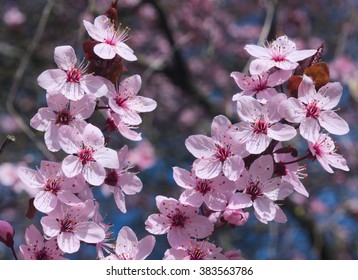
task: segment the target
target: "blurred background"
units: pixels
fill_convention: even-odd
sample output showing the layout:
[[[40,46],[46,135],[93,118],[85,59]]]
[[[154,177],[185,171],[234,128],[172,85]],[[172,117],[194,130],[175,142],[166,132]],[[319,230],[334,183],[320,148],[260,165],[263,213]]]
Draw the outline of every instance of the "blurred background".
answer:
[[[278,1],[260,0],[118,0],[120,23],[131,28],[128,44],[138,57],[138,61],[125,64],[128,70],[121,78],[136,74],[142,75],[143,84],[140,94],[154,99],[159,103],[155,112],[143,114],[143,123],[139,128],[144,139],[137,143],[125,139],[118,133],[112,138],[111,147],[118,149],[126,144],[131,148],[131,160],[136,163],[144,188],[139,194],[127,197],[127,214],[122,214],[116,207],[112,196],[108,196],[97,187],[95,194],[101,205],[100,211],[107,223],[113,223],[114,237],[123,225],[130,226],[141,239],[148,234],[144,228],[144,222],[149,215],[158,212],[155,203],[155,195],[164,195],[178,198],[182,190],[172,179],[172,167],[177,166],[188,169],[195,158],[185,149],[184,141],[191,134],[210,134],[210,125],[214,116],[225,113],[233,122],[238,122],[232,97],[239,90],[229,73],[246,69],[249,57],[243,48],[246,44],[254,44],[285,34],[296,41],[298,49],[324,47],[323,61],[329,63],[331,80],[342,82],[344,90],[339,113],[350,125],[350,134],[334,138],[340,152],[347,160],[351,172],[336,170],[334,174],[327,174],[317,162],[306,162],[308,177],[303,182],[310,194],[308,199],[298,194],[285,201],[281,207],[289,218],[286,224],[271,223],[265,226],[251,215],[247,224],[238,228],[225,227],[219,230],[213,238],[225,251],[239,248],[246,259],[358,259],[358,145],[357,117],[358,82],[358,0]],[[43,70],[56,68],[53,58],[54,47],[69,44],[75,49],[80,62],[83,56],[82,44],[88,37],[82,23],[83,18],[90,21],[107,10],[111,0],[48,1],[44,0],[2,0],[0,6],[0,142],[4,141],[7,135],[14,135],[17,142],[8,144],[0,154],[0,219],[9,221],[16,229],[15,247],[24,244],[24,231],[32,222],[41,230],[39,213],[32,220],[25,217],[31,192],[17,178],[16,169],[20,164],[36,168],[43,159],[62,161],[65,154],[45,152],[43,135],[30,127],[29,122],[39,108],[45,106],[45,92],[37,84],[37,78]],[[157,244],[149,259],[161,259],[168,244],[165,236],[156,236]],[[78,259],[92,259],[96,257],[94,247],[83,245],[78,253],[67,257]],[[290,142],[303,154],[308,146],[299,136]],[[11,259],[10,250],[0,243],[0,259]],[[103,127],[105,119],[98,113],[91,121]]]

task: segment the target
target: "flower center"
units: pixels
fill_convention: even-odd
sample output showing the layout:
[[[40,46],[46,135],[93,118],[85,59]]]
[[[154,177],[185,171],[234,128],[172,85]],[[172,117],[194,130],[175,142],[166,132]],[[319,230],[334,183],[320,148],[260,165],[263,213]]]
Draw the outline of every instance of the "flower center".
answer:
[[[51,192],[55,194],[61,189],[61,187],[59,183],[59,179],[58,178],[56,179],[51,179],[47,180],[45,187],[44,185],[44,190],[47,191]]]
[[[93,158],[93,152],[92,148],[88,147],[84,147],[83,149],[79,151],[78,156],[83,165],[89,162],[94,161],[96,161]]]
[[[81,73],[78,68],[73,68],[68,71],[67,72],[67,82],[78,83],[80,82],[81,77]]]
[[[108,172],[106,177],[104,183],[111,186],[117,186],[119,177],[118,176],[117,172],[113,169]]]
[[[48,260],[52,259],[51,257],[48,253],[46,248],[45,247],[43,248],[39,251],[38,250],[35,254],[36,260]]]
[[[228,145],[224,146],[219,146],[221,145],[216,144],[217,149],[216,154],[215,153],[216,158],[220,159],[221,162],[224,162],[227,158],[231,156],[232,154]]]
[[[311,117],[315,119],[317,119],[319,116],[320,112],[320,108],[318,107],[316,103],[311,103],[313,104],[308,104],[306,108],[306,117]]]
[[[205,256],[204,252],[203,251],[199,246],[196,246],[192,249],[187,251],[190,257],[190,260],[203,260]]]
[[[75,225],[75,222],[72,220],[66,217],[64,220],[58,220],[60,227],[60,231],[63,232],[72,232]]]
[[[116,103],[119,107],[124,107],[126,106],[125,103],[128,99],[128,97],[124,97],[120,95],[117,95],[114,99]]]
[[[211,190],[211,181],[207,180],[198,180],[196,183],[196,187],[195,189],[199,192],[203,194],[205,194]]]
[[[262,193],[260,187],[258,186],[259,184],[259,182],[253,183],[255,182],[250,182],[249,186],[246,188],[245,192],[249,195],[250,195],[252,201],[253,201],[258,197],[262,195]]]
[[[266,121],[259,119],[261,120],[256,121],[253,126],[253,132],[257,134],[260,133],[268,134],[267,133],[268,127],[268,123]]]
[[[172,221],[171,222],[172,227],[178,227],[182,228],[184,227],[186,222],[188,219],[188,217],[183,215],[179,209],[176,209],[176,213],[175,214],[171,216],[169,214],[168,218]]]
[[[56,118],[56,124],[63,125],[68,125],[74,118],[70,113],[68,109],[63,109],[63,110],[57,113]]]

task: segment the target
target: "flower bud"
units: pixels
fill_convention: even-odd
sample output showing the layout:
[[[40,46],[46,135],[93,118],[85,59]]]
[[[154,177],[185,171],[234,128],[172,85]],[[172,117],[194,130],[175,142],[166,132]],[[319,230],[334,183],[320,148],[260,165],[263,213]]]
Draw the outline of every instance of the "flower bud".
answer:
[[[2,220],[0,220],[0,241],[4,243],[7,246],[11,248],[13,247],[14,243],[13,236],[14,238],[15,231],[13,227],[7,222]]]
[[[240,209],[234,210],[230,209],[226,209],[223,214],[223,218],[229,223],[233,225],[240,226],[244,225],[247,221],[249,216],[249,213],[245,212],[244,211]]]

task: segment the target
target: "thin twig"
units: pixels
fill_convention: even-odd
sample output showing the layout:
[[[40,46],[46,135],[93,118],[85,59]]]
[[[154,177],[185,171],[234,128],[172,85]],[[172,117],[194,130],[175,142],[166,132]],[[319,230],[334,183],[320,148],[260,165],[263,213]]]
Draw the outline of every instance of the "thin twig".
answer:
[[[42,142],[38,141],[36,136],[30,128],[24,121],[21,116],[16,110],[14,106],[14,102],[16,98],[17,91],[21,82],[30,60],[32,56],[38,45],[48,21],[50,14],[54,6],[55,0],[48,0],[47,3],[42,12],[42,14],[34,36],[20,62],[20,64],[15,73],[12,85],[10,89],[8,97],[6,101],[6,108],[9,113],[15,120],[20,129],[24,132],[37,147],[47,159],[51,160],[55,160],[54,156],[47,148]]]

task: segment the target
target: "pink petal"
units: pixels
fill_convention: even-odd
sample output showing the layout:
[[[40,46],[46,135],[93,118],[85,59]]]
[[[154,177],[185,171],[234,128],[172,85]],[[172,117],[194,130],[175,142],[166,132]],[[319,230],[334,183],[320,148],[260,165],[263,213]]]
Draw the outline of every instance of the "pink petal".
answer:
[[[276,178],[270,180],[263,183],[262,190],[266,197],[273,201],[280,200],[282,200],[292,193],[294,189],[292,185],[287,182],[280,179],[280,178],[276,177]]]
[[[137,96],[130,99],[126,102],[126,105],[132,110],[134,110],[138,112],[150,112],[154,110],[157,106],[157,103],[153,99],[145,97],[139,96]]]
[[[269,124],[275,123],[279,121],[282,117],[280,113],[279,113],[277,109],[279,105],[287,99],[286,95],[281,93],[277,93],[277,94],[270,98],[267,103],[263,107],[263,114],[267,116],[269,120]]]
[[[180,202],[185,205],[189,205],[197,208],[201,206],[203,202],[203,194],[195,190],[191,189],[186,189],[181,195],[179,199]]]
[[[222,115],[221,115],[214,117],[214,118],[211,125],[211,132],[212,138],[213,138],[219,141],[222,141],[223,135],[225,135],[228,130],[232,127],[232,125],[229,119],[226,117]]]
[[[278,93],[275,88],[268,88],[258,91],[256,97],[259,102],[263,104],[265,104],[272,98],[276,95],[278,94]]]
[[[63,70],[57,69],[51,69],[45,71],[41,73],[37,80],[38,84],[48,92],[51,94],[55,93],[59,93],[62,88],[66,82],[67,78],[66,74]]]
[[[84,89],[82,88],[80,83],[72,82],[68,81],[70,82],[65,82],[63,86],[60,91],[64,96],[70,100],[75,101],[77,101],[83,98],[85,95]]]
[[[188,247],[190,244],[190,236],[188,231],[180,227],[172,227],[174,228],[170,229],[167,235],[168,241],[170,246],[175,248],[178,247]]]
[[[121,189],[115,187],[114,190],[114,199],[116,204],[118,208],[122,213],[126,213],[127,212],[125,202],[125,197]]]
[[[40,222],[43,228],[44,234],[45,234],[50,237],[52,237],[57,236],[60,232],[61,229],[57,219],[49,216],[44,216],[46,217],[42,217]]]
[[[128,96],[136,96],[139,91],[141,87],[142,81],[140,75],[138,75],[136,74],[125,79],[121,82],[118,89],[118,93],[122,95]]]
[[[237,101],[237,111],[239,116],[243,121],[252,123],[256,121],[256,119],[260,118],[262,111],[262,107],[260,103],[254,98],[249,96],[241,96]]]
[[[26,230],[25,235],[26,244],[33,249],[37,249],[35,248],[41,249],[44,247],[44,243],[42,234],[39,231],[32,223]]]
[[[246,45],[244,48],[248,53],[254,57],[257,57],[266,58],[270,59],[271,57],[269,49],[260,46],[254,45]]]
[[[348,133],[349,131],[349,126],[347,122],[339,116],[333,111],[323,111],[325,112],[321,112],[319,117],[318,120],[321,126],[327,130],[329,132],[336,135],[343,135]]]
[[[298,64],[299,63],[289,61],[287,60],[283,61],[281,61],[275,62],[275,66],[280,69],[285,70],[292,70],[296,68],[297,68]]]
[[[204,135],[193,135],[191,136],[190,136],[186,139],[185,144],[186,147],[189,151],[191,153],[197,158],[208,158],[216,154],[216,148],[214,139]]]
[[[251,164],[249,171],[251,180],[254,182],[264,182],[271,178],[274,171],[274,168],[273,159],[271,155],[265,155],[260,157]]]
[[[46,179],[37,171],[33,170],[29,168],[23,167],[19,167],[17,170],[17,174],[23,183],[24,183],[32,188],[42,189]]]
[[[241,173],[244,168],[244,162],[240,156],[236,155],[230,157],[225,160],[222,166],[222,170],[224,174],[228,179],[232,181],[236,181],[239,177]]]
[[[294,62],[300,61],[312,56],[318,51],[316,50],[296,50],[290,53],[286,56],[286,59],[291,61]]]
[[[318,123],[315,119],[311,118],[304,118],[300,125],[299,130],[301,135],[307,140],[314,141],[316,138],[317,133],[319,133],[320,128]]]
[[[314,94],[315,96],[316,92],[313,80],[309,77],[305,75],[304,74],[301,82],[298,88],[298,99],[306,104],[308,104],[310,103],[313,96]]]
[[[82,202],[73,192],[66,190],[57,194],[57,198],[62,202],[68,205],[73,206],[71,205],[76,205],[82,203]]]
[[[173,167],[173,177],[176,183],[181,187],[187,189],[191,189],[195,188],[196,182],[194,178],[193,177],[192,173],[184,169],[177,167]]]
[[[138,141],[142,140],[141,133],[138,133],[132,130],[131,130],[129,126],[122,122],[118,124],[117,125],[118,131],[119,131],[121,135],[130,140],[134,141]]]
[[[246,146],[247,151],[253,154],[259,154],[264,151],[265,151],[271,141],[271,138],[266,135],[267,134],[259,133],[256,134],[254,133],[247,139]]]
[[[87,221],[89,222],[81,222],[80,224],[76,225],[74,234],[76,238],[87,243],[97,243],[102,241],[105,237],[105,233],[102,227],[101,227],[97,224],[93,222]]]
[[[103,96],[107,94],[108,90],[108,89],[104,82],[103,83],[103,78],[98,76],[94,76],[90,74],[87,74],[82,76],[80,84],[82,89],[88,94],[91,94],[98,98]]]
[[[261,59],[259,59],[261,58],[253,60],[250,64],[249,71],[251,75],[259,75],[266,72],[275,66],[276,66],[276,63],[274,61],[267,58]]]
[[[276,210],[275,205],[270,199],[266,198],[256,198],[253,204],[255,211],[256,214],[264,220],[270,221],[274,219],[276,214]]]
[[[334,167],[345,171],[349,171],[350,170],[345,159],[340,155],[336,153],[333,153],[328,155],[327,154],[326,158],[329,164]]]
[[[106,176],[106,172],[103,166],[100,164],[96,162],[90,162],[83,166],[82,173],[87,182],[92,185],[97,186],[101,185],[104,181]]]
[[[334,172],[332,168],[330,167],[329,163],[325,157],[323,157],[316,155],[316,158],[317,160],[326,171],[333,174]]]
[[[60,46],[55,48],[54,53],[54,58],[55,62],[60,69],[65,70],[69,70],[74,67],[77,61],[77,60],[74,49],[70,46],[66,45],[67,46]]]
[[[198,160],[197,163],[195,173],[196,176],[203,179],[211,179],[218,176],[222,170],[222,162],[218,159],[201,159],[203,160]]]
[[[81,173],[83,167],[81,162],[77,156],[71,155],[69,155],[63,160],[62,165],[62,170],[65,175],[70,178],[75,176]]]
[[[274,87],[282,84],[288,80],[292,75],[292,71],[290,70],[280,70],[280,69],[276,71],[268,76],[267,85],[267,86],[272,87]]]
[[[40,191],[36,196],[34,200],[34,204],[35,208],[41,212],[46,213],[48,213],[55,209],[55,208],[57,204],[57,196],[54,194],[48,191]]]
[[[79,250],[80,246],[80,241],[75,237],[73,233],[69,232],[62,232],[62,233],[58,235],[57,240],[59,248],[64,252],[67,253],[71,254],[76,252]]]
[[[169,230],[171,226],[171,224],[167,217],[161,214],[151,214],[145,222],[146,227],[145,228],[147,231],[153,234],[158,234],[158,235],[167,233]]]
[[[106,43],[100,43],[94,46],[94,53],[100,57],[100,58],[105,59],[110,59],[114,58],[116,54],[115,47]]]
[[[137,237],[132,229],[126,226],[122,227],[118,234],[117,239],[115,250],[116,254],[120,256],[122,255],[126,256],[133,257],[137,254],[138,250],[137,246],[138,242],[138,241]]]
[[[30,120],[30,125],[35,129],[41,131],[45,131],[49,129],[52,120],[53,122],[56,118],[56,117],[53,111],[52,111],[48,108],[41,108],[37,111],[39,112]]]
[[[290,140],[295,137],[297,133],[296,129],[291,126],[286,124],[276,123],[268,129],[268,136],[273,139],[280,141],[286,141]]]
[[[236,83],[239,87],[240,89],[245,90],[251,90],[252,88],[252,78],[240,72],[232,72],[230,75],[230,77],[234,78],[234,79]]]
[[[236,193],[232,195],[232,196],[227,207],[229,209],[241,209],[246,208],[252,206],[252,201],[249,195],[245,193]]]
[[[93,156],[94,159],[100,164],[104,167],[116,169],[119,168],[119,164],[117,152],[115,150],[103,147],[102,147],[95,151],[95,152]]]
[[[85,146],[90,146],[94,148],[102,148],[104,145],[104,138],[103,134],[99,128],[91,124],[88,124],[83,132],[83,142]],[[118,155],[114,156],[117,157],[117,156]]]
[[[138,251],[135,259],[138,260],[144,260],[152,251],[155,245],[156,241],[154,237],[152,236],[146,236],[138,242],[137,247],[137,251]]]
[[[204,197],[204,201],[208,208],[214,211],[223,211],[226,207],[228,202],[225,195],[221,193],[207,193]]]
[[[119,184],[124,193],[128,195],[132,195],[137,193],[141,191],[143,186],[142,182],[141,181],[138,176],[137,177],[134,173],[128,172],[127,173],[121,174],[119,180]]]
[[[325,110],[330,110],[337,106],[341,98],[343,89],[341,84],[337,82],[333,82],[335,83],[329,83],[319,89],[318,94],[321,94],[323,98],[319,103],[319,107]]]
[[[306,116],[306,111],[305,107],[301,102],[300,100],[291,97],[281,103],[278,107],[278,111],[281,115],[284,118],[288,121],[294,123],[300,123]]]
[[[83,20],[84,25],[90,37],[97,41],[101,42],[104,40],[103,29],[105,29],[104,26],[107,26],[108,28],[108,17],[106,20],[102,20],[106,17],[104,16],[100,16],[95,19],[95,23],[103,22],[106,25],[102,26],[97,26],[85,20]],[[99,20],[96,19],[100,18],[99,19]]]
[[[136,61],[137,59],[137,57],[133,54],[133,50],[126,45],[126,44],[122,42],[118,42],[116,46],[115,45],[115,50],[118,55],[124,59],[128,61]]]
[[[276,207],[276,214],[274,220],[276,222],[281,223],[285,223],[287,222],[287,218],[283,211],[282,210],[279,206],[275,205]]]
[[[53,124],[51,124],[48,130],[45,132],[44,137],[45,143],[47,147],[50,151],[55,152],[59,151],[61,148],[59,141],[59,139],[58,132],[59,128],[57,125]]]
[[[58,131],[58,140],[61,147],[65,152],[69,154],[73,154],[77,153],[82,144],[82,135],[79,130],[78,130],[67,125],[63,126],[61,126]]]
[[[189,233],[191,237],[199,238],[203,238],[208,237],[212,233],[214,229],[214,225],[211,223],[207,217],[201,216],[197,215],[199,216],[196,216],[192,217],[191,222],[186,224],[186,226],[185,226]]]

